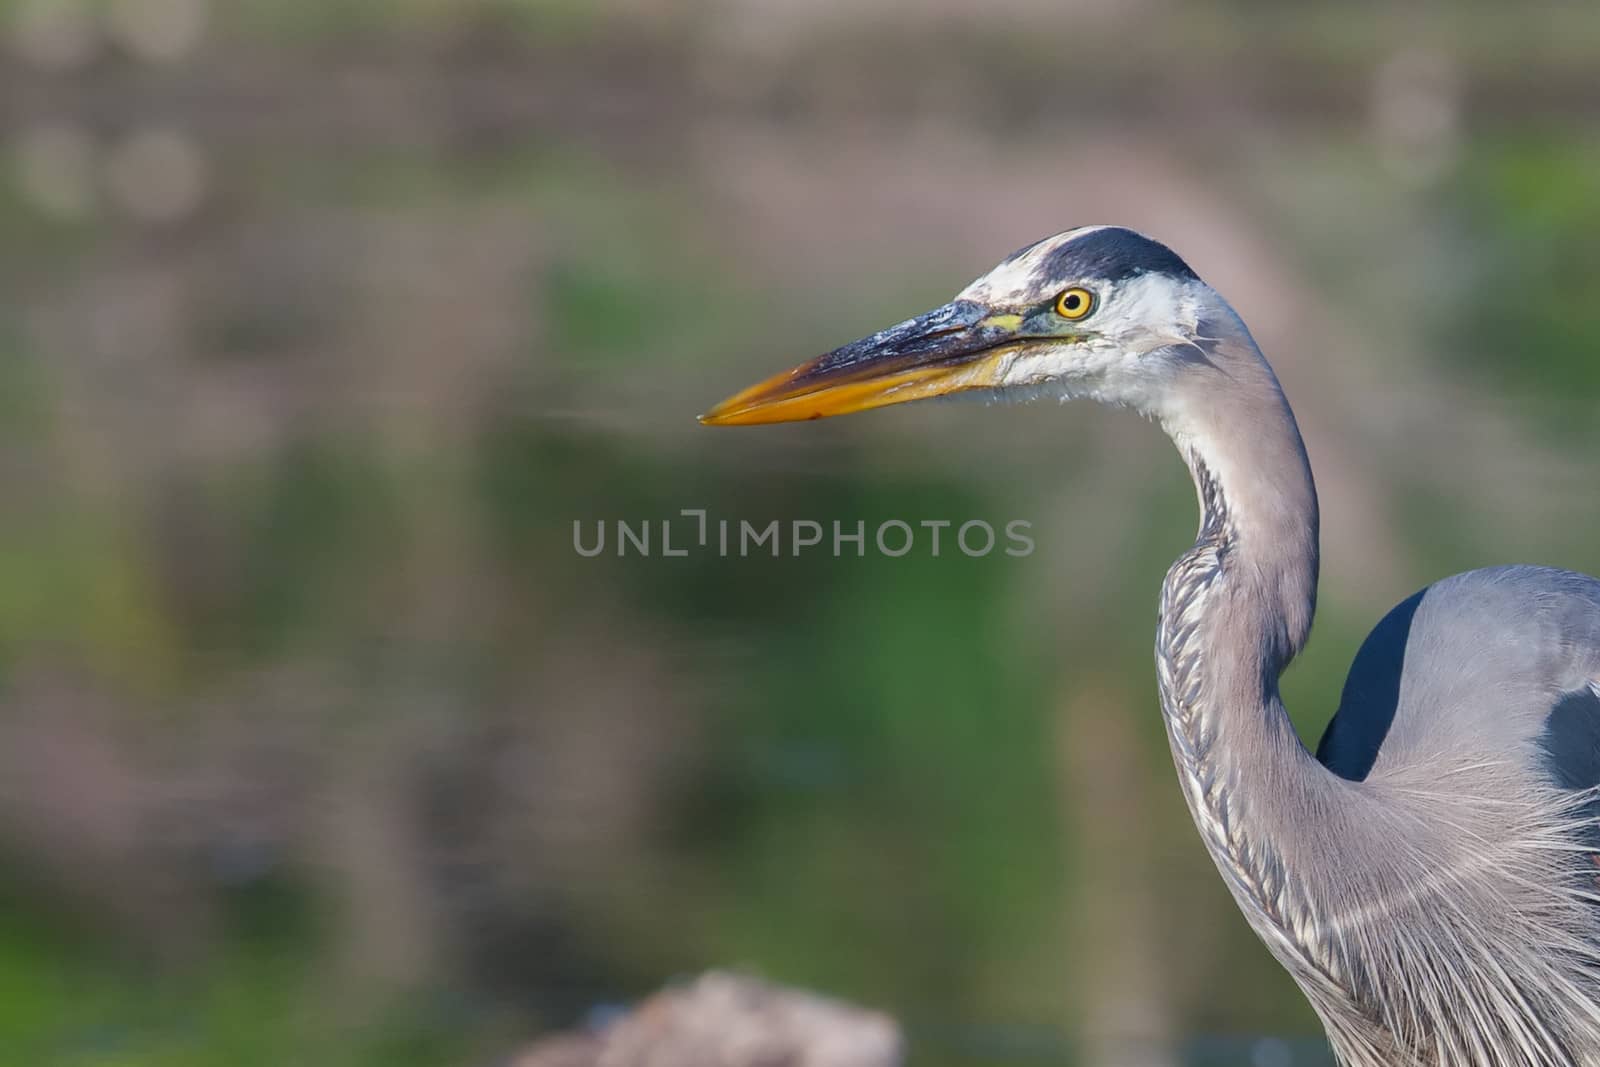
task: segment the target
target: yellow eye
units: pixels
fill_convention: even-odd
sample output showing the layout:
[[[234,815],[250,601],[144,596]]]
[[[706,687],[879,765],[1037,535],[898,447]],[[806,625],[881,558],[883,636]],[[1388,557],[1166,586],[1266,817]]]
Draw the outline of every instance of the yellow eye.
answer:
[[[1054,309],[1059,316],[1071,320],[1078,320],[1087,316],[1093,309],[1095,301],[1094,295],[1089,290],[1079,287],[1066,289],[1058,298]]]

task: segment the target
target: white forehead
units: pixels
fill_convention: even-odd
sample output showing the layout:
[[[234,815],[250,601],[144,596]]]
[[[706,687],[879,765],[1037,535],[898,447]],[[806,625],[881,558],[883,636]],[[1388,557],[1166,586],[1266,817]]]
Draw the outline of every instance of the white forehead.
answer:
[[[1038,286],[1040,272],[1049,258],[1065,245],[1098,232],[1113,228],[1105,225],[1079,227],[1042,239],[1004,261],[988,273],[975,280],[959,294],[957,298],[992,304],[1015,303],[1034,296]]]

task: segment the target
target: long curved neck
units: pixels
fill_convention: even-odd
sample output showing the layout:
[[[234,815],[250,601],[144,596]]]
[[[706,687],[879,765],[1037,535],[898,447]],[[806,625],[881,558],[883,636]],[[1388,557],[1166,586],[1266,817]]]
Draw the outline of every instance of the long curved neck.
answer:
[[[1278,677],[1307,639],[1314,609],[1318,565],[1316,496],[1299,432],[1277,382],[1243,327],[1235,321],[1204,330],[1203,355],[1160,418],[1192,470],[1203,512],[1197,541],[1173,565],[1163,586],[1156,652],[1164,718],[1184,794],[1205,844],[1250,925],[1300,985],[1323,1020],[1342,1062],[1361,1067],[1474,1063],[1572,1064],[1600,1046],[1600,1014],[1594,1007],[1600,964],[1593,945],[1592,814],[1555,788],[1542,791],[1523,777],[1500,778],[1492,761],[1472,760],[1466,789],[1441,781],[1442,762],[1430,763],[1424,788],[1406,778],[1349,782],[1327,771],[1301,744],[1278,696]]]
[[[1192,470],[1202,512],[1198,540],[1172,567],[1163,584],[1156,651],[1161,700],[1173,755],[1185,795],[1201,836],[1243,911],[1273,953],[1302,980],[1338,982],[1336,961],[1323,957],[1313,932],[1315,911],[1302,888],[1303,863],[1320,867],[1308,851],[1330,844],[1338,783],[1302,746],[1278,696],[1278,676],[1307,640],[1314,610],[1318,567],[1318,508],[1312,477],[1296,423],[1276,380],[1241,324],[1206,341],[1207,369],[1194,369],[1179,399],[1159,416]]]

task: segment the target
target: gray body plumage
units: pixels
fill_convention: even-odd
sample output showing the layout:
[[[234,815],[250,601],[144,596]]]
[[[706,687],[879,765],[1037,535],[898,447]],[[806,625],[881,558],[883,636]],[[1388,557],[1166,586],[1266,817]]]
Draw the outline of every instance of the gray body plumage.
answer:
[[[1277,680],[1310,635],[1318,578],[1318,504],[1305,447],[1276,378],[1235,311],[1168,247],[1121,227],[1095,226],[1055,235],[1016,252],[945,305],[732,395],[702,418],[725,426],[808,419],[969,391],[1014,398],[1088,399],[1137,410],[1161,423],[1193,472],[1202,517],[1196,542],[1171,568],[1162,589],[1156,647],[1160,699],[1179,781],[1201,837],[1248,922],[1307,995],[1346,1067],[1600,1067],[1600,581],[1567,571],[1507,566],[1445,578],[1404,601],[1377,626],[1356,657],[1337,712],[1315,756],[1302,745],[1281,703]]]
[[[1309,995],[1342,1061],[1355,1067],[1481,1064],[1526,1067],[1600,1063],[1600,917],[1591,788],[1600,778],[1600,581],[1571,572],[1520,565],[1475,571],[1442,580],[1403,602],[1372,633],[1356,658],[1340,706],[1314,759],[1299,742],[1278,697],[1277,678],[1309,633],[1317,572],[1315,495],[1303,447],[1286,403],[1241,323],[1210,322],[1192,358],[1223,369],[1226,389],[1205,370],[1191,387],[1207,395],[1168,425],[1194,472],[1203,514],[1198,542],[1170,570],[1163,592],[1157,647],[1158,678],[1175,764],[1200,833],[1251,925]]]

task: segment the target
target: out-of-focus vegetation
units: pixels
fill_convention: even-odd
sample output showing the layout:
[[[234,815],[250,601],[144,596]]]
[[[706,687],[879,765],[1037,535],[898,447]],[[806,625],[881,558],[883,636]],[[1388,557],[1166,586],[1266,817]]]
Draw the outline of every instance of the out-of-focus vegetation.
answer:
[[[1446,336],[1497,386],[1525,395],[1564,430],[1591,431],[1597,422],[1596,396],[1600,396],[1600,361],[1591,356],[1600,349],[1600,266],[1584,250],[1600,244],[1600,145],[1593,136],[1571,138],[1547,133],[1489,140],[1474,149],[1460,181],[1460,211],[1479,222],[1471,231],[1484,249],[1471,266],[1471,285]],[[1492,292],[1514,292],[1514,315],[1493,308]],[[1532,352],[1533,359],[1507,358]]]
[[[1077,223],[1123,221],[1168,239],[1239,307],[1276,363],[1303,421],[1327,508],[1324,607],[1312,649],[1284,683],[1299,724],[1314,742],[1365,627],[1416,586],[1461,568],[1520,558],[1600,572],[1596,87],[1600,14],[1579,5],[1393,11],[1385,5],[1138,4],[854,5],[575,3],[206,4],[203,0],[20,0],[0,6],[7,48],[0,72],[0,664],[0,1062],[73,1065],[487,1064],[535,1034],[709,965],[741,966],[885,1008],[907,1023],[916,1063],[1279,1062],[1317,1029],[1309,1011],[1240,921],[1187,823],[1157,717],[1148,645],[1159,578],[1192,529],[1192,489],[1154,430],[1112,412],[946,406],[752,435],[701,430],[691,416],[731,388],[937,302],[1017,245]],[[1035,554],[856,556],[578,555],[572,523],[669,521],[695,507],[734,522],[1031,521]]]

